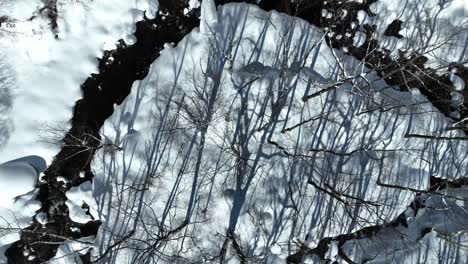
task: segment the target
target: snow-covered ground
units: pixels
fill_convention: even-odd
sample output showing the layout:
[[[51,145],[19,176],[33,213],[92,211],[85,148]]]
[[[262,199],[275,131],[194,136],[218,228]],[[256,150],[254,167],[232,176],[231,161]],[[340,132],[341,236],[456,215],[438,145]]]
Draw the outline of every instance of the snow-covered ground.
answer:
[[[429,104],[418,91],[400,92],[387,86],[359,62],[325,45],[323,31],[301,20],[273,12],[267,13],[253,6],[242,4],[230,4],[216,10],[209,0],[203,4],[201,29],[196,29],[174,48],[169,43],[153,65],[147,78],[134,84],[131,94],[102,128],[107,147],[99,151],[93,164],[96,180],[68,191],[70,216],[76,223],[90,220],[81,205],[84,200],[91,208],[90,213],[104,222],[96,242],[95,256],[101,254],[121,237],[134,232],[131,240],[118,246],[121,250],[108,255],[108,262],[135,263],[151,256],[155,263],[175,263],[169,257],[174,254],[204,263],[218,256],[229,232],[233,232],[237,242],[251,262],[281,263],[303,243],[313,248],[321,238],[355,231],[367,226],[388,222],[404,211],[414,198],[414,192],[382,187],[382,183],[417,189],[427,188],[431,176],[454,179],[468,175],[468,141],[445,141],[406,137],[410,134],[446,136],[463,136],[457,131],[445,131],[451,122]],[[5,100],[1,99],[0,125],[4,121],[12,124],[0,141],[0,164],[26,155],[40,155],[49,163],[58,148],[40,140],[47,127],[67,127],[73,104],[80,96],[79,86],[89,74],[96,71],[97,59],[121,37],[131,44],[134,22],[142,18],[143,10],[156,10],[146,1],[106,1],[77,2],[69,1],[60,6],[59,33],[56,39],[44,18],[26,21],[42,2],[21,1],[9,6],[9,13],[18,19],[14,35],[0,37],[0,83],[3,75],[9,76]],[[416,234],[397,229],[378,237],[382,244],[365,241],[359,246],[367,251],[354,250],[352,243],[345,245],[350,257],[364,258],[373,257],[376,263],[387,263],[392,256],[395,262],[418,262],[413,254],[426,254],[429,260],[444,254],[456,262],[466,258],[466,251],[446,252],[439,235],[454,232],[466,248],[461,228],[447,229],[440,220],[445,214],[436,210],[419,214],[415,221],[419,228],[436,216],[433,235],[424,238],[424,251],[417,247],[401,250]],[[28,224],[28,218],[37,207],[31,193],[12,203],[14,197],[30,190],[41,171],[23,162],[12,173],[7,163],[0,165],[0,186],[9,184],[12,175],[24,177],[19,189],[2,197],[0,214],[12,221],[6,211],[24,209],[19,228]],[[81,247],[74,242],[61,246],[56,263],[76,263],[73,251]],[[226,257],[229,263],[238,263],[235,250],[230,246]],[[17,233],[1,239],[0,247],[15,240]],[[409,237],[408,241],[396,241],[393,234],[400,232]],[[449,217],[455,222],[462,215],[454,211]],[[144,253],[130,249],[134,247],[149,248]],[[394,242],[397,248],[395,255],[388,247]],[[459,14],[461,9],[454,8],[447,14]],[[431,205],[443,205],[438,196]],[[395,19],[381,15],[377,19]],[[169,234],[169,239],[157,240]],[[392,5],[396,10],[403,5]],[[448,202],[453,207],[461,204]]]
[[[2,65],[0,76],[0,88],[9,92],[1,92],[0,108],[2,107],[8,93],[8,111],[2,111],[0,120],[9,119],[9,128],[6,133],[2,133],[0,141],[0,163],[19,157],[33,154],[42,156],[49,164],[60,146],[46,143],[47,135],[53,137],[57,129],[66,130],[72,114],[72,108],[76,100],[81,98],[80,85],[91,73],[97,72],[97,58],[102,57],[104,50],[115,48],[116,41],[121,38],[131,44],[134,40],[135,23],[143,18],[143,11],[154,12],[155,5],[146,0],[118,1],[59,1],[58,33],[56,37],[52,31],[48,20],[37,13],[43,4],[41,0],[19,0],[11,3],[2,0],[0,7],[0,15],[6,14],[16,21],[13,27],[6,32],[0,31],[0,57]],[[13,79],[4,85],[2,80],[3,73]]]
[[[201,29],[190,34],[175,48],[168,45],[145,80],[135,83],[131,95],[108,122],[102,132],[114,145],[123,147],[123,152],[110,148],[100,153],[96,162],[98,171],[95,183],[98,216],[105,222],[97,243],[101,252],[120,237],[136,230],[135,238],[127,245],[144,247],[156,241],[188,220],[190,224],[162,246],[165,254],[157,254],[155,249],[144,253],[122,249],[115,257],[122,263],[138,263],[139,259],[155,254],[153,261],[172,262],[168,256],[179,255],[194,261],[207,261],[220,253],[227,233],[234,230],[237,241],[252,262],[282,263],[295,249],[292,243],[301,241],[313,248],[321,237],[351,232],[367,226],[392,220],[404,210],[414,198],[414,193],[378,186],[382,183],[420,189],[427,188],[431,176],[455,179],[467,175],[467,142],[436,141],[404,137],[408,134],[462,136],[456,132],[443,132],[451,123],[428,103],[418,91],[402,92],[387,86],[357,61],[327,47],[323,41],[322,31],[299,20],[275,12],[267,13],[255,7],[242,4],[231,4],[220,9],[216,18],[208,9],[201,12],[206,16]],[[303,98],[335,84],[341,78],[340,65],[352,81],[312,97],[304,102]],[[337,191],[336,195],[350,203],[346,205],[307,182],[312,182],[326,191]],[[228,254],[229,263],[239,263],[231,247]],[[403,261],[412,254],[397,255]],[[342,193],[356,197],[347,199]]]

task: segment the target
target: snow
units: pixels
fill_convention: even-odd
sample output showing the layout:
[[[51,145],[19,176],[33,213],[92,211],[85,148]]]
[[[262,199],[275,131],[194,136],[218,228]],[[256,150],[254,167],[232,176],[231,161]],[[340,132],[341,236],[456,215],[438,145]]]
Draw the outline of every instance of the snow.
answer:
[[[35,153],[50,163],[60,146],[51,144],[43,136],[58,132],[61,136],[68,127],[68,123],[72,115],[72,108],[75,101],[81,97],[80,85],[90,74],[97,71],[97,58],[102,56],[104,49],[115,49],[115,43],[120,37],[130,44],[135,40],[132,34],[135,29],[135,22],[141,20],[145,10],[154,14],[154,1],[143,0],[123,1],[67,1],[59,4],[58,38],[51,32],[47,19],[37,14],[37,10],[43,3],[39,0],[17,0],[6,6],[6,10],[0,10],[0,14],[5,13],[17,20],[11,34],[0,32],[0,109],[7,107],[7,111],[0,111],[0,134],[0,162]],[[5,85],[11,95],[11,108],[5,99]],[[4,119],[11,123],[7,132],[3,127]],[[11,79],[4,85],[4,74]],[[35,13],[37,18],[28,20]]]
[[[182,232],[167,240],[164,255],[182,251],[186,258],[195,261],[218,254],[227,230],[234,230],[237,242],[253,257],[264,254],[269,263],[284,263],[286,256],[296,249],[291,240],[303,242],[310,247],[315,247],[320,238],[355,231],[367,226],[391,220],[401,213],[415,197],[413,192],[381,187],[378,182],[426,189],[429,177],[436,176],[453,179],[467,176],[467,141],[435,141],[405,137],[409,133],[426,135],[461,136],[459,131],[443,132],[451,123],[429,103],[419,91],[402,92],[387,85],[358,61],[328,47],[324,42],[324,32],[298,19],[243,4],[230,4],[216,9],[213,0],[202,1],[200,30],[194,30],[176,46],[167,43],[160,57],[151,67],[148,77],[134,83],[131,94],[106,123],[102,131],[106,146],[100,150],[93,161],[96,178],[68,191],[66,203],[73,221],[84,224],[92,219],[83,205],[88,204],[91,216],[104,221],[97,239],[91,237],[61,245],[53,263],[77,263],[75,252],[95,244],[95,254],[101,253],[118,238],[135,228],[134,238],[150,242],[162,231],[176,227],[188,217],[190,224],[184,231],[191,239],[179,239]],[[0,164],[0,189],[9,191],[0,194],[0,215],[5,218],[3,225],[14,222],[17,227],[27,226],[38,205],[31,189],[58,149],[38,140],[46,125],[66,124],[71,116],[73,102],[80,97],[79,86],[89,74],[96,71],[96,60],[121,37],[131,44],[134,22],[142,18],[143,10],[155,10],[154,1],[92,1],[85,4],[69,3],[62,6],[57,40],[44,19],[25,20],[36,8],[25,0],[20,0],[11,7],[11,15],[22,19],[17,25],[17,45],[13,46],[1,37],[0,88],[14,94],[11,104],[0,99],[0,122],[12,122],[11,131],[0,148],[0,162],[33,153],[39,154]],[[436,229],[421,240],[424,248],[435,251],[427,256],[432,261],[444,232],[463,236],[464,223],[445,224],[444,204],[456,205],[437,196],[431,198],[427,205],[435,207],[413,216],[408,212],[409,223],[416,228],[409,231],[401,227],[386,229],[379,235],[379,245],[370,239],[345,244],[345,250],[355,257],[375,257],[375,262],[385,263],[395,255],[400,263],[409,262],[420,251],[419,244],[406,248],[408,242],[395,236],[402,233],[413,240],[430,221]],[[378,208],[363,206],[351,198],[353,218],[348,208],[312,186],[310,182],[378,203]],[[382,1],[389,9],[374,19],[359,12],[359,24],[394,19],[404,1]],[[134,263],[139,256],[123,248],[115,257],[124,263]],[[18,230],[13,230],[0,240],[0,249],[18,239]],[[339,262],[338,243],[332,242],[328,257]],[[460,91],[465,84],[451,74],[455,90]],[[357,77],[348,83],[336,83],[341,75]],[[47,224],[47,215],[40,214],[35,217],[40,224]],[[405,43],[389,39],[388,44],[400,48]],[[455,0],[453,11],[456,15],[463,1]],[[310,256],[304,263],[320,263],[316,256]],[[198,7],[200,1],[190,1],[190,8]],[[361,43],[364,38],[358,33],[354,42]],[[462,100],[458,92],[454,92],[454,102]],[[231,263],[235,263],[235,253],[230,250]],[[359,255],[354,248],[366,247]],[[459,207],[456,216],[465,215]],[[395,247],[405,249],[391,254]],[[67,182],[62,176],[57,181]],[[6,261],[0,253],[0,262]],[[12,199],[26,193],[16,201]]]
[[[147,78],[134,84],[131,94],[106,123],[102,132],[113,143],[124,147],[122,151],[100,152],[96,160],[95,196],[98,214],[104,222],[97,243],[101,250],[113,242],[112,237],[125,235],[129,230],[124,226],[134,226],[130,216],[140,215],[145,223],[157,222],[168,229],[177,227],[186,216],[192,190],[198,206],[191,219],[204,222],[185,229],[194,241],[176,239],[167,243],[167,255],[183,247],[185,257],[198,261],[208,254],[218,255],[223,233],[232,228],[244,249],[254,255],[264,251],[271,263],[283,263],[289,252],[283,246],[291,242],[294,212],[290,200],[294,199],[299,210],[296,216],[301,225],[293,233],[302,239],[308,233],[310,241],[304,241],[313,247],[319,238],[348,232],[391,219],[403,211],[414,197],[414,193],[381,187],[378,182],[426,189],[429,177],[436,175],[453,179],[467,174],[467,142],[433,141],[405,137],[406,133],[452,136],[462,135],[458,131],[442,132],[451,122],[433,107],[419,91],[403,92],[388,86],[359,62],[338,51],[332,52],[323,41],[324,32],[299,20],[274,12],[266,13],[253,6],[235,3],[219,7],[217,16],[208,0],[202,7],[203,21],[214,26],[193,31],[174,47],[167,47],[153,65]],[[379,210],[359,205],[355,212],[360,220],[352,221],[344,207],[307,183],[310,179],[323,187],[327,185],[380,204]],[[366,79],[372,88],[367,90],[365,82],[341,85],[304,102],[303,97],[333,85],[340,74],[335,57],[339,58],[347,76]],[[236,181],[236,154],[241,152],[251,174],[245,173],[239,188]],[[205,134],[195,120],[202,120],[209,111],[212,115]],[[125,146],[126,137],[133,129],[139,132],[137,143]],[[310,149],[326,149],[344,153],[362,149],[351,155],[337,156]],[[152,185],[143,195],[136,196],[134,189],[142,190],[147,176]],[[124,251],[116,255],[125,259],[125,264],[135,261],[131,252]],[[286,151],[305,158],[289,157],[265,138],[277,142]],[[275,102],[282,96],[287,96],[286,106],[277,108]],[[141,228],[134,237],[144,240],[151,239]],[[210,101],[210,95],[215,96],[213,111],[204,103]],[[293,129],[295,125],[321,116],[318,120]],[[136,209],[137,196],[146,201],[141,208]],[[278,122],[271,124],[267,121],[278,112]],[[200,174],[194,178],[200,154]],[[195,180],[199,183],[195,189],[190,188]],[[195,98],[206,95],[204,101]],[[336,244],[331,256],[336,256]],[[241,137],[243,129],[248,136]],[[152,232],[161,232],[155,226]]]
[[[59,248],[57,253],[55,257],[49,263],[58,264],[82,263],[80,257],[80,253],[87,252],[85,251],[89,249],[89,245],[94,241],[94,237],[85,237],[78,240],[74,240],[69,243],[62,244]]]
[[[218,14],[214,0],[206,0],[202,2],[201,6],[200,27],[200,32],[203,34],[209,34],[216,30],[214,27],[215,27],[218,22]]]
[[[464,90],[465,86],[465,83],[462,78],[461,78],[455,74],[451,73],[450,75],[450,79],[452,82],[456,91],[460,91]]]
[[[0,192],[0,207],[9,208],[13,203],[15,197],[22,195],[34,189],[36,183],[39,179],[39,174],[45,170],[45,162],[42,158],[33,156],[23,158],[0,164],[0,188],[3,192]]]
[[[398,57],[398,50],[408,50],[417,51],[429,58],[428,65],[434,68],[438,68],[446,62],[461,62],[464,55],[464,47],[466,44],[467,33],[466,28],[468,22],[466,14],[468,13],[468,2],[463,0],[440,1],[436,0],[415,1],[411,0],[379,0],[371,6],[373,10],[378,10],[375,17],[368,17],[367,23],[377,25],[377,32],[380,32],[379,38],[380,42],[385,43],[384,47],[392,51],[394,56]],[[393,37],[384,37],[383,33],[388,25],[395,19],[400,19],[403,23],[403,27],[400,33],[405,37],[401,39],[397,39]]]
[[[7,263],[7,259],[4,255],[4,251],[8,248],[9,244],[10,244],[20,239],[20,228],[24,228],[28,226],[33,222],[31,217],[34,213],[34,212],[40,208],[40,204],[34,199],[36,194],[32,193],[23,196],[16,202],[12,205],[10,205],[10,208],[0,207],[0,238],[0,263]]]
[[[357,14],[357,18],[360,25],[362,25],[366,23],[367,22],[366,20],[368,17],[367,13],[365,11],[361,10],[359,10]]]
[[[0,164],[0,220],[0,263],[7,263],[3,253],[8,244],[9,244],[19,239],[19,228],[27,227],[32,221],[31,217],[38,208],[39,210],[40,204],[34,199],[37,191],[34,191],[35,185],[39,178],[39,176],[46,168],[45,160],[38,156],[27,156]]]
[[[93,184],[90,182],[86,182],[77,187],[72,187],[66,194],[68,199],[66,202],[66,204],[69,209],[70,213],[70,217],[74,222],[81,223],[86,223],[92,220],[91,216],[97,216],[95,201],[93,197]],[[88,205],[90,209],[90,216],[83,208],[84,204]]]
[[[121,1],[104,0],[94,1],[60,1],[57,37],[52,31],[46,18],[38,15],[37,10],[44,4],[39,0],[16,0],[0,7],[0,15],[6,14],[16,21],[14,27],[6,31],[0,30],[0,188],[0,238],[0,263],[7,263],[3,253],[9,244],[19,239],[19,229],[30,225],[35,211],[41,207],[35,199],[36,192],[32,192],[39,176],[50,162],[61,146],[54,137],[61,138],[68,128],[74,102],[81,98],[80,85],[92,73],[97,71],[97,58],[101,57],[105,49],[114,49],[116,40],[122,38],[129,44],[134,43],[135,22],[143,19],[143,13],[146,9],[149,15],[154,14],[157,7],[156,1],[143,0]],[[94,204],[85,196],[93,191],[80,189],[68,193],[73,199],[70,206],[72,216],[78,220],[88,216],[82,214],[81,203],[84,199],[90,206]],[[38,215],[36,220],[43,224],[47,222],[46,215]],[[82,197],[78,199],[75,194]],[[33,154],[39,156],[27,156]],[[37,16],[30,20],[33,15]]]
[[[451,103],[452,107],[458,107],[463,105],[464,99],[464,95],[459,92],[454,91],[452,92],[451,93]]]
[[[198,8],[200,5],[200,0],[189,0],[189,8],[191,9]]]
[[[280,255],[282,252],[282,251],[281,247],[277,244],[276,244],[272,246],[270,250],[272,254],[276,255]]]
[[[330,248],[328,252],[327,251],[328,256],[328,260],[329,259],[332,261],[337,261],[338,251],[338,243],[336,241],[332,241],[329,246]]]
[[[44,225],[48,223],[48,218],[46,213],[42,212],[38,213],[35,217],[35,218],[40,224]]]
[[[466,244],[468,223],[466,220],[467,215],[466,204],[445,198],[439,195],[424,195],[417,200],[424,204],[426,208],[422,209],[415,215],[411,208],[404,212],[408,215],[414,215],[408,223],[408,228],[402,225],[392,226],[388,226],[378,231],[372,239],[366,238],[352,240],[344,244],[345,253],[349,255],[354,255],[360,259],[371,258],[373,263],[387,263],[391,262],[404,263],[434,263],[440,260],[452,260],[456,263],[464,263],[468,256],[467,252],[464,248]],[[460,190],[448,189],[443,192],[448,195],[456,195],[458,199],[466,199],[467,190],[465,188]],[[454,243],[459,243],[460,248],[452,247]],[[454,203],[460,203],[456,207]],[[447,211],[451,212],[447,216]]]

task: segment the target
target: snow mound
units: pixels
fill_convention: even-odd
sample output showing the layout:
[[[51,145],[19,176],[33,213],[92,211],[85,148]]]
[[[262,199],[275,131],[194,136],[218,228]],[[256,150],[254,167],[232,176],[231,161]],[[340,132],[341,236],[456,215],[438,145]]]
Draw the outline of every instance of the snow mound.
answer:
[[[74,221],[80,223],[86,223],[92,220],[92,216],[96,216],[98,214],[95,210],[96,206],[93,197],[93,185],[91,182],[87,182],[80,185],[81,186],[72,187],[66,194],[69,200],[66,203],[70,211],[70,218]]]
[[[36,172],[38,175],[46,170],[47,166],[46,162],[42,157],[35,155],[29,155],[31,156],[26,156],[13,160],[7,162],[4,164],[9,164],[13,163],[22,162],[26,163],[33,167]]]
[[[35,184],[38,179],[40,173],[41,173],[45,170],[46,166],[45,160],[38,156],[27,156],[22,158],[21,158],[4,163],[0,165],[0,189],[2,190],[0,193],[0,207],[10,208],[13,205],[15,197],[22,195],[34,189]]]
[[[45,160],[41,157],[37,156],[26,156],[21,158],[13,160],[0,164],[0,239],[0,263],[6,263],[7,259],[4,255],[4,251],[8,248],[10,244],[16,241],[20,238],[20,229],[30,225],[35,211],[40,208],[40,203],[35,198],[37,191],[33,192],[35,184],[39,176],[47,167]]]

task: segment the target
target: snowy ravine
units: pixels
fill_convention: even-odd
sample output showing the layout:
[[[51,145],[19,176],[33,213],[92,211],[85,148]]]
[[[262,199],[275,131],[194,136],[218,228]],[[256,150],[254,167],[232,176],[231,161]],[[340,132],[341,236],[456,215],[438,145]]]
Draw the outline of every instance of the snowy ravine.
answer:
[[[41,203],[30,226],[22,227],[21,238],[5,251],[9,263],[42,263],[49,260],[81,263],[219,263],[319,263],[330,261],[354,263],[423,262],[439,260],[466,261],[466,222],[467,174],[466,101],[454,106],[454,91],[462,94],[466,80],[464,63],[453,63],[442,72],[428,66],[422,56],[409,53],[398,59],[375,38],[375,29],[362,22],[362,16],[373,16],[370,6],[376,1],[351,4],[338,1],[308,2],[301,9],[287,1],[220,1],[183,1],[161,0],[156,13],[137,23],[134,45],[119,41],[116,49],[105,52],[99,63],[99,73],[93,74],[81,85],[82,98],[75,103],[70,129],[63,140],[63,146],[38,183],[38,191],[22,197],[19,202],[35,197]],[[29,187],[44,169],[42,160],[37,162],[14,161],[0,165],[0,180],[11,164],[19,164]],[[357,45],[356,36],[362,34],[366,37]],[[336,17],[349,17],[345,22],[336,22]]]

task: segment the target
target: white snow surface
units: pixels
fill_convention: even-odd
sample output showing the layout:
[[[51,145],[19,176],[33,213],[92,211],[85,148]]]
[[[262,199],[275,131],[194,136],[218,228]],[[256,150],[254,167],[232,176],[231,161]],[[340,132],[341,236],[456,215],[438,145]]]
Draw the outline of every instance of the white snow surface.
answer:
[[[216,26],[218,22],[218,14],[214,0],[204,0],[201,5],[200,27],[200,32],[203,34],[210,34],[214,31],[216,31]]]
[[[450,79],[452,82],[456,91],[461,91],[465,89],[465,83],[462,78],[452,73],[450,75]]]
[[[3,253],[7,246],[11,243],[19,239],[19,228],[24,228],[31,224],[31,217],[40,206],[39,202],[35,201],[35,184],[39,179],[40,174],[45,170],[45,162],[41,157],[35,156],[28,156],[0,164],[0,236],[0,263],[7,263]]]
[[[41,157],[35,156],[28,156],[15,160],[0,164],[0,191],[0,207],[9,208],[14,203],[14,198],[33,190],[37,181],[39,180],[39,175],[46,169],[45,162]]]
[[[8,112],[0,112],[0,125],[3,119],[8,121],[8,131],[4,128],[0,129],[0,162],[2,162],[33,153],[44,157],[49,164],[60,146],[53,146],[43,139],[52,131],[68,129],[68,123],[72,115],[73,103],[81,97],[80,84],[92,73],[97,71],[97,58],[101,57],[105,49],[113,49],[117,40],[122,38],[130,45],[134,40],[135,22],[141,20],[145,10],[153,14],[155,6],[153,1],[145,0],[115,1],[110,0],[88,1],[64,1],[59,3],[58,33],[57,38],[50,28],[48,20],[37,13],[42,4],[41,0],[16,0],[0,8],[0,15],[6,14],[16,20],[14,28],[8,28],[9,32],[0,31],[0,110],[4,107],[7,88],[9,96]],[[3,84],[2,73],[8,72],[10,80],[7,85]],[[34,14],[36,18],[29,20]]]
[[[275,12],[266,13],[256,7],[243,4],[231,4],[219,7],[216,19],[208,2],[202,9],[204,21],[217,21],[209,35],[207,29],[195,30],[174,47],[167,46],[153,65],[147,78],[134,84],[131,94],[108,121],[102,131],[106,138],[124,150],[108,149],[98,153],[94,194],[98,207],[98,215],[104,222],[96,243],[99,252],[130,232],[135,217],[139,217],[154,234],[165,234],[157,226],[164,226],[166,231],[176,228],[188,218],[195,223],[166,243],[165,255],[178,254],[191,260],[207,261],[207,257],[219,254],[226,231],[235,230],[236,239],[252,259],[267,263],[284,263],[291,243],[301,241],[313,248],[320,238],[355,231],[367,226],[391,220],[403,211],[414,198],[413,192],[379,186],[383,183],[422,189],[428,186],[429,177],[435,176],[454,179],[468,174],[466,141],[436,141],[407,137],[407,134],[462,136],[458,131],[444,131],[452,124],[418,92],[401,92],[388,86],[356,60],[326,46],[322,31],[300,20]],[[309,180],[324,188],[329,188],[377,203],[378,207],[353,205],[353,221],[346,206],[310,185]],[[325,89],[334,84],[340,74],[357,79],[351,84],[343,84],[304,101],[303,97]],[[121,263],[133,263],[143,257],[134,251],[122,249],[115,255]],[[153,238],[137,225],[135,239],[150,242]],[[247,164],[246,171],[239,171],[239,154]],[[228,263],[239,263],[231,248]],[[172,263],[169,258],[158,255],[157,262]],[[181,240],[182,233],[193,238]],[[312,256],[309,263],[320,263]],[[344,71],[340,73],[336,57]],[[128,137],[137,134],[130,143]]]
[[[428,57],[430,66],[436,68],[448,62],[466,62],[468,59],[468,54],[466,50],[468,42],[468,2],[464,0],[450,0],[446,1],[432,0],[380,0],[370,6],[377,16],[373,17],[366,16],[366,23],[377,25],[377,32],[380,32],[379,38],[384,47],[394,52],[394,56],[398,57],[398,50],[407,51],[415,51]],[[387,26],[395,19],[403,20],[402,30],[399,32],[405,37],[402,39],[398,39],[394,37],[385,37],[383,34]]]
[[[93,184],[90,182],[86,182],[77,187],[73,187],[66,193],[68,200],[66,203],[70,211],[70,218],[74,221],[80,223],[86,223],[92,220],[91,216],[82,208],[83,204],[89,205],[89,212],[92,216],[97,215],[95,201],[93,198]]]

